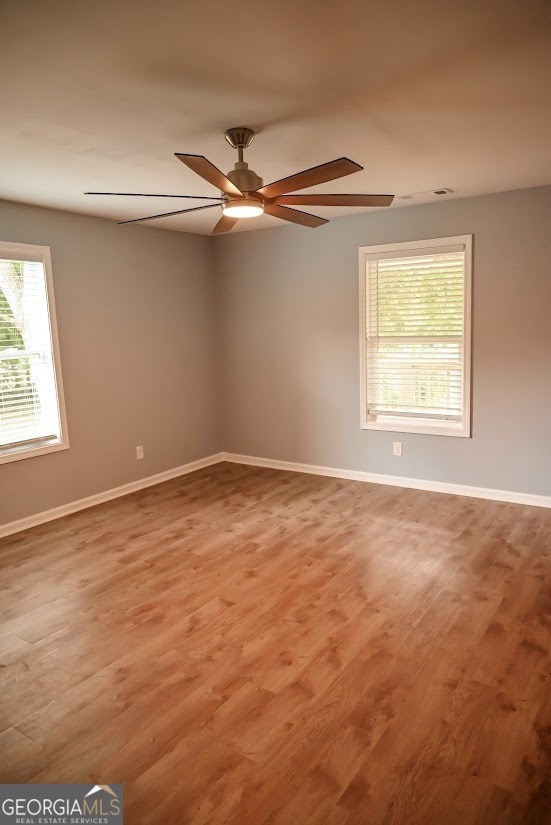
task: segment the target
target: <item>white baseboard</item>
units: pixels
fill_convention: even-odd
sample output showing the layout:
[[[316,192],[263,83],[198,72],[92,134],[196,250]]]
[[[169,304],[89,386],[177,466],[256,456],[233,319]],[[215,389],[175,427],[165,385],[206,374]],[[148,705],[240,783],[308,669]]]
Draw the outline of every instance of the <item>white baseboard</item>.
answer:
[[[288,471],[422,490],[542,507],[551,509],[551,496],[546,496],[428,480],[343,469],[220,452],[175,468],[110,489],[0,526],[0,538],[4,537],[126,495],[224,461],[234,463]]]
[[[548,496],[465,485],[360,471],[342,469],[234,454],[225,452],[220,454],[220,460],[241,464],[345,479],[436,492],[542,507],[551,508],[551,496]]]
[[[148,477],[144,478],[50,509],[0,526],[0,538],[19,532],[43,523],[51,521],[76,512],[129,494],[218,463],[223,460],[221,452],[171,469]]]

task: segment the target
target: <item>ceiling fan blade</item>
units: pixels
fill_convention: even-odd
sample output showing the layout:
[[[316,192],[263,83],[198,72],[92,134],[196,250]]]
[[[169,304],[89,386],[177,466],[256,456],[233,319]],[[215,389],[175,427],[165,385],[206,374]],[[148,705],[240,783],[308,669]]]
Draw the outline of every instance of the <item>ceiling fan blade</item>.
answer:
[[[203,156],[177,153],[174,153],[176,157],[198,175],[228,195],[236,197],[243,196],[243,194],[222,172]]]
[[[261,187],[257,192],[267,198],[272,198],[277,196],[323,183],[345,176],[363,169],[360,165],[344,157],[303,171]]]
[[[264,209],[265,213],[275,217],[312,228],[320,226],[328,222],[328,220],[311,214],[289,208],[284,206],[280,206],[274,203],[265,204]]]
[[[212,232],[213,235],[224,233],[230,231],[237,222],[239,218],[223,215],[222,216],[215,226]]]
[[[315,194],[313,195],[282,195],[275,199],[276,204],[322,206],[376,207],[383,207],[388,206],[393,202],[394,195],[332,194]]]
[[[165,213],[148,216],[140,218],[117,222],[120,225],[160,218],[193,212],[212,208],[219,207],[219,203],[215,203],[182,210],[178,210]]]
[[[96,195],[119,196],[145,197],[166,198],[176,198],[195,199],[216,201],[220,201],[223,199],[207,196],[195,196],[187,195],[165,194],[137,193],[119,192],[85,192],[84,195]]]

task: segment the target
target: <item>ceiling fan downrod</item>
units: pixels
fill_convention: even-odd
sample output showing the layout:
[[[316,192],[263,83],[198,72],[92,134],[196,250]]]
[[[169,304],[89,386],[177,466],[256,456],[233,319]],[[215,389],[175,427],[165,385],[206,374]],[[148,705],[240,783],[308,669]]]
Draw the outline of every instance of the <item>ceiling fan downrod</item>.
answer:
[[[246,195],[257,190],[263,186],[263,179],[258,176],[253,170],[249,169],[248,165],[243,158],[244,149],[248,148],[254,139],[255,135],[254,130],[247,127],[233,127],[225,130],[225,139],[238,153],[238,161],[234,164],[234,168],[226,176]]]

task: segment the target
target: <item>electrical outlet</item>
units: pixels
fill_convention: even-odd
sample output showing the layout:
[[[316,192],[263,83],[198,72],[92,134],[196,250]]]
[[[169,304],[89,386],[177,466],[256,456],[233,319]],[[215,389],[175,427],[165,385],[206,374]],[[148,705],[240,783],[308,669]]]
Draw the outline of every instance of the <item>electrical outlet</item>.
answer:
[[[137,446],[136,449],[136,460],[140,460],[144,458],[144,451],[143,446]]]
[[[402,456],[402,452],[403,446],[402,442],[395,441],[394,443],[393,441],[393,455],[396,456],[400,457]]]

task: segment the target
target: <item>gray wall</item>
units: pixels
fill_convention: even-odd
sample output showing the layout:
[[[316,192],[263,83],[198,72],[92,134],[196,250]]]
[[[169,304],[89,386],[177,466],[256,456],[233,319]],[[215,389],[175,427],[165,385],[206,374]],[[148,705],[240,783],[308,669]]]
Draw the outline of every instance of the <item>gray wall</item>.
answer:
[[[4,523],[183,464],[219,451],[214,352],[214,285],[211,242],[208,238],[136,226],[120,226],[105,220],[4,202],[0,204],[0,240],[51,246],[53,274],[70,445],[70,450],[0,465],[0,523]],[[145,460],[136,462],[135,446],[144,445]]]
[[[165,470],[224,449],[240,454],[548,495],[551,491],[551,187],[343,217],[316,231],[292,227],[242,233],[214,239],[136,226],[120,227],[109,221],[0,201],[0,240],[51,246],[64,384],[71,449],[0,466],[0,523],[4,523]],[[464,439],[359,430],[358,271],[357,248],[365,244],[474,233],[473,439]],[[404,441],[404,457],[392,457],[392,440]],[[146,459],[137,463],[134,449],[144,445]]]
[[[546,495],[551,492],[551,189],[547,187],[377,212],[338,219],[317,230],[290,227],[218,237],[214,242],[218,286],[219,346],[222,360],[221,387],[224,449],[241,454]],[[469,233],[474,234],[473,439],[360,430],[359,408],[358,246]],[[392,440],[404,442],[403,458],[392,456]]]

